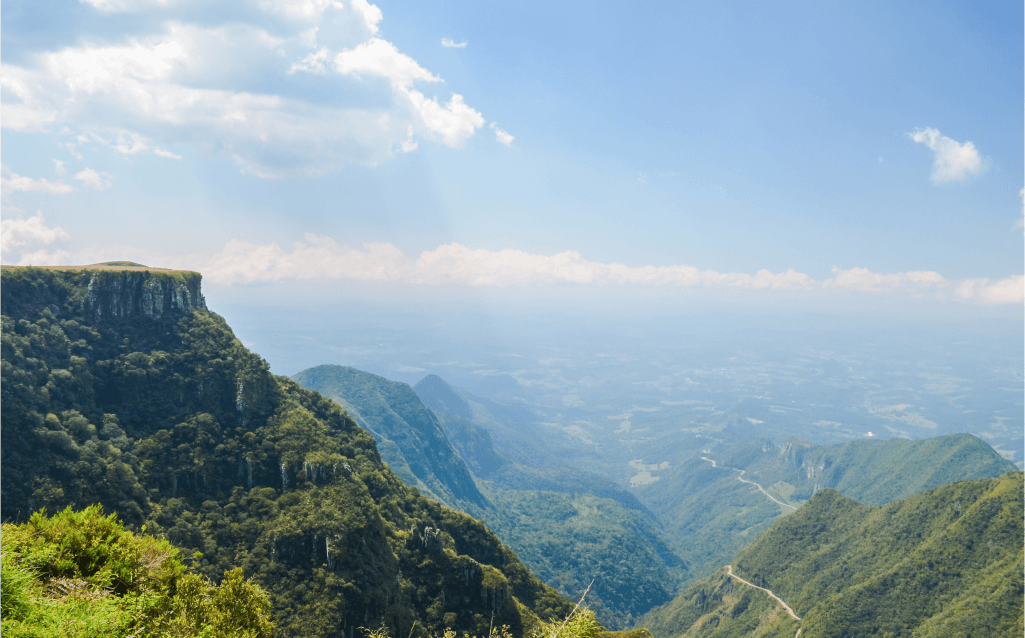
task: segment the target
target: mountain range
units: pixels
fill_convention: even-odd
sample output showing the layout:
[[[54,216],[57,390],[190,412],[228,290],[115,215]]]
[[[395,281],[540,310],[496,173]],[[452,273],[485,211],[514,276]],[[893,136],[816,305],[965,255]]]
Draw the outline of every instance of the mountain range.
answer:
[[[695,583],[671,603],[646,615],[642,620],[657,636],[722,638],[745,636],[859,637],[866,636],[1022,636],[1023,611],[1023,478],[1022,472],[1010,472],[998,478],[956,482],[883,506],[864,505],[829,488],[817,492],[803,507],[776,522],[752,544],[711,575]]]
[[[414,486],[434,486],[431,493],[442,502],[482,520],[504,540],[534,573],[569,597],[579,597],[593,580],[587,601],[600,621],[610,628],[625,629],[643,612],[671,600],[687,569],[662,540],[657,520],[637,499],[606,476],[562,465],[550,454],[544,466],[536,467],[511,460],[493,446],[491,432],[477,423],[504,424],[497,437],[514,458],[531,458],[530,450],[537,439],[519,435],[516,420],[509,424],[509,411],[492,414],[487,405],[462,395],[438,377],[427,377],[415,387],[344,366],[321,365],[295,374],[294,381],[339,403],[376,437],[384,459]]]
[[[215,582],[235,567],[267,591],[280,636],[363,635],[369,627],[424,638],[451,630],[482,636],[503,625],[518,638],[565,617],[582,592],[607,628],[650,627],[658,638],[686,635],[1021,635],[1022,473],[984,442],[967,433],[920,439],[859,440],[829,446],[753,435],[737,418],[693,432],[658,434],[662,463],[629,462],[629,475],[581,430],[549,421],[550,411],[514,396],[506,404],[482,398],[429,374],[413,387],[356,369],[326,364],[289,378],[272,375],[266,362],[243,346],[222,318],[207,308],[199,274],[180,271],[4,268],[0,290],[2,341],[0,409],[1,516],[15,524],[35,513],[100,504],[132,531],[155,535],[181,549],[189,570]],[[618,431],[630,435],[630,413],[623,412]]]

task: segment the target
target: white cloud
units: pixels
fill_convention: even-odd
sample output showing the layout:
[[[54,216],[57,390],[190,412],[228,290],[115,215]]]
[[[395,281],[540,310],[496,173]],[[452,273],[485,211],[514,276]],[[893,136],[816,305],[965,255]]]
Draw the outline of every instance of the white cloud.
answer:
[[[60,240],[68,240],[68,234],[60,227],[51,228],[46,226],[41,211],[34,216],[26,219],[16,218],[3,219],[0,223],[0,251],[6,253],[13,249],[25,247],[35,247],[43,245],[48,245]]]
[[[1010,304],[1021,304],[1025,299],[1025,276],[1014,276],[992,282],[988,279],[967,279],[960,282],[955,289],[955,293],[959,298],[987,305]]]
[[[180,160],[182,156],[160,148],[153,146],[143,136],[127,131],[119,131],[117,135],[117,142],[109,145],[122,154],[131,155],[143,153],[151,153],[161,157],[172,159]]]
[[[335,56],[334,61],[335,70],[342,75],[371,76],[387,78],[397,87],[409,88],[416,80],[428,82],[440,82],[441,78],[434,75],[422,67],[410,57],[401,53],[391,42],[374,37],[350,50],[345,50]]]
[[[63,175],[66,171],[65,167],[64,162],[60,160],[55,159],[53,160],[55,172],[59,175]]]
[[[490,126],[495,132],[496,138],[497,141],[507,146],[510,146],[515,137],[502,129],[498,128],[496,122],[492,122]]]
[[[946,286],[948,282],[938,273],[931,271],[917,271],[887,274],[876,273],[864,268],[841,269],[833,266],[834,278],[824,281],[823,286],[828,287],[854,289],[865,292],[879,292],[899,290],[912,290],[937,289]]]
[[[379,30],[378,24],[383,18],[383,14],[379,8],[375,5],[370,4],[365,0],[352,0],[352,4],[353,10],[361,16],[367,29],[373,34],[377,34]]]
[[[775,274],[765,270],[755,274],[702,271],[691,266],[633,267],[615,263],[607,264],[585,260],[578,252],[568,251],[554,255],[539,255],[513,249],[500,250],[472,249],[459,244],[444,245],[411,259],[391,243],[367,243],[361,249],[341,245],[330,238],[307,233],[304,242],[294,243],[290,252],[274,244],[256,245],[236,240],[228,243],[222,252],[205,263],[202,270],[212,281],[225,284],[268,282],[290,279],[337,278],[370,281],[395,281],[413,284],[437,285],[451,283],[475,286],[494,286],[499,287],[561,283],[594,284],[693,285],[712,285],[752,289],[808,289],[815,283],[808,275],[791,271]]]
[[[465,41],[461,42],[457,42],[450,38],[441,38],[441,46],[448,48],[466,48],[468,43]]]
[[[111,176],[106,173],[96,171],[90,168],[86,168],[74,175],[74,179],[82,181],[84,185],[99,190],[103,190],[111,186],[109,179]]]
[[[300,279],[347,279],[361,281],[386,281],[417,285],[455,284],[482,287],[533,286],[555,284],[671,286],[688,287],[700,286],[770,291],[814,291],[844,290],[867,294],[898,294],[912,298],[966,301],[979,304],[1022,303],[1025,279],[1019,275],[996,281],[986,279],[948,280],[933,271],[914,271],[888,274],[876,273],[864,268],[834,269],[834,277],[821,282],[793,269],[777,273],[762,269],[755,274],[715,272],[686,265],[666,266],[636,266],[588,261],[578,252],[568,251],[552,255],[541,255],[513,249],[498,250],[472,249],[457,243],[443,245],[412,258],[390,243],[368,243],[359,248],[342,245],[330,238],[307,233],[304,241],[294,243],[288,251],[275,244],[257,245],[236,240],[228,243],[219,254],[192,264],[211,281],[222,284],[248,284]]]
[[[953,181],[959,181],[980,175],[985,169],[985,165],[975,146],[970,141],[960,144],[954,140],[940,134],[938,130],[931,128],[927,128],[907,134],[914,142],[924,144],[934,152],[933,172],[931,178],[934,183],[941,183]]]
[[[332,0],[251,0],[248,7],[228,3],[199,22],[190,22],[195,2],[124,0],[89,0],[96,11],[151,15],[160,27],[139,33],[107,34],[94,39],[85,32],[74,46],[46,51],[0,67],[0,80],[4,95],[2,126],[8,129],[35,132],[71,131],[63,144],[79,159],[81,144],[105,144],[124,154],[149,153],[175,159],[181,157],[165,149],[189,145],[233,159],[245,170],[265,177],[318,174],[351,164],[375,165],[415,147],[407,132],[456,148],[483,126],[483,116],[464,102],[462,95],[424,96],[416,83],[440,84],[443,80],[378,35],[383,14],[378,7],[364,0],[343,3]],[[379,79],[388,80],[392,98],[380,99]]]
[[[293,280],[347,280],[433,286],[451,284],[479,287],[539,286],[555,284],[574,284],[588,286],[619,285],[728,288],[761,291],[803,291],[808,294],[845,290],[859,294],[898,294],[906,297],[968,302],[981,305],[1022,304],[1025,297],[1025,276],[1013,276],[994,281],[987,279],[948,280],[931,270],[888,274],[876,273],[864,268],[834,269],[834,278],[821,281],[791,269],[777,274],[764,269],[754,273],[722,273],[686,265],[664,266],[631,266],[585,260],[576,250],[546,256],[514,249],[492,250],[470,248],[456,243],[443,245],[412,258],[391,243],[366,243],[359,247],[342,245],[329,237],[308,233],[287,250],[274,243],[262,245],[236,240],[229,241],[217,255],[164,255],[130,246],[92,246],[75,252],[43,248],[22,254],[17,264],[78,264],[120,259],[200,271],[209,282],[225,285],[269,283]],[[36,218],[3,221],[3,251],[22,246],[36,247],[69,238],[60,228],[46,228],[40,213]]]
[[[34,179],[13,173],[6,165],[0,165],[0,191],[5,195],[15,191],[38,192],[57,194],[65,194],[73,191],[74,187],[60,181],[56,182],[50,182],[44,178]]]

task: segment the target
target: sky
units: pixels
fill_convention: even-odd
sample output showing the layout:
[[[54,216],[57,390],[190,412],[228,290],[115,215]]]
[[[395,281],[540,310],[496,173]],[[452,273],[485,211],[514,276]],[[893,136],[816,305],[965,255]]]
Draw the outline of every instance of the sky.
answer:
[[[1023,8],[1021,2],[699,3],[518,3],[231,0],[2,0],[1,260],[6,264],[85,264],[114,259],[202,271],[208,299],[254,306],[322,297],[410,305],[465,299],[498,311],[525,303],[601,308],[621,302],[682,307],[847,310],[894,316],[1010,317],[1019,332],[1025,292],[1023,234]]]

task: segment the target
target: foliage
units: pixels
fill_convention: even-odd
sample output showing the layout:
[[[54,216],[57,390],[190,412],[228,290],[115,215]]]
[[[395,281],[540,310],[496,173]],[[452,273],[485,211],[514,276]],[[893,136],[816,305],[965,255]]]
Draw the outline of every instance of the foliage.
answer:
[[[396,457],[382,454],[393,468],[395,463],[414,468],[411,481],[436,485],[434,492],[448,495],[445,503],[486,521],[542,580],[570,597],[580,594],[591,579],[597,578],[588,600],[602,623],[609,627],[628,627],[636,616],[671,599],[685,569],[680,561],[659,539],[656,522],[633,497],[594,473],[567,467],[543,471],[504,459],[493,449],[488,431],[463,417],[473,415],[470,406],[439,377],[428,377],[416,385],[419,393],[427,386],[432,394],[426,397],[439,411],[428,410],[410,386],[347,367],[324,365],[302,371],[292,378],[309,389],[316,389],[344,406],[384,445],[395,444]],[[471,467],[488,499],[476,497],[462,485]]]
[[[295,374],[293,380],[308,389],[317,391],[344,406],[360,425],[374,434],[379,446],[383,444],[397,452],[389,458],[385,457],[390,466],[406,470],[397,472],[408,484],[426,487],[429,493],[448,505],[463,501],[484,506],[484,501],[468,469],[446,436],[434,413],[425,407],[409,385],[344,366],[322,365]]]
[[[579,595],[593,578],[594,582],[587,600],[601,623],[608,627],[626,628],[643,613],[672,599],[685,568],[658,537],[656,524],[612,500],[581,494],[504,489],[486,484],[486,493],[493,505],[480,516],[515,549],[521,559],[543,580],[571,597]]]
[[[0,413],[3,519],[24,522],[42,508],[54,511],[100,503],[134,531],[142,528],[182,550],[190,568],[206,579],[221,580],[236,567],[266,590],[280,636],[354,635],[357,627],[384,624],[396,633],[425,635],[451,625],[456,631],[484,633],[492,616],[519,636],[539,622],[567,613],[569,602],[544,585],[481,523],[429,500],[405,484],[383,463],[372,437],[333,402],[269,372],[267,363],[242,346],[222,319],[199,303],[165,305],[163,314],[149,313],[139,297],[156,278],[194,276],[192,291],[174,289],[199,301],[198,275],[117,271],[80,273],[3,268]],[[184,615],[177,622],[187,629],[196,616]]]
[[[794,510],[772,502],[753,486],[738,481],[739,470],[745,470],[744,478],[757,482],[776,498],[797,508],[819,489],[830,488],[864,503],[880,505],[955,481],[994,477],[1017,468],[984,442],[969,434],[956,434],[918,440],[861,440],[839,445],[817,446],[792,438],[780,447],[765,439],[751,439],[701,455],[716,460],[717,468],[708,459],[694,458],[660,474],[660,480],[635,490],[643,502],[653,510],[666,529],[667,542],[689,566],[691,579],[715,570],[765,531],[776,519]]]
[[[735,573],[755,584],[773,590],[801,616],[802,636],[852,636],[891,635],[938,636],[961,635],[1000,636],[1021,635],[1025,532],[1022,523],[1024,474],[1014,471],[999,478],[958,482],[884,506],[864,506],[830,489],[819,492],[797,512],[781,519],[732,561]],[[642,619],[661,636],[735,636],[770,622],[772,613],[779,617],[779,605],[742,605],[739,599],[724,595],[727,577],[722,572],[698,582],[672,602]],[[765,635],[794,635],[789,627]],[[747,588],[756,599],[769,600],[763,593]],[[722,627],[709,632],[702,627],[719,622]]]
[[[259,587],[244,579],[240,569],[227,573],[219,588],[211,585],[198,574],[186,574],[177,550],[164,540],[128,532],[113,515],[103,516],[100,506],[92,506],[76,513],[70,507],[49,518],[42,510],[33,514],[29,521],[20,525],[4,525],[2,535],[3,590],[2,631],[11,636],[152,636],[270,638],[274,632],[267,596]]]

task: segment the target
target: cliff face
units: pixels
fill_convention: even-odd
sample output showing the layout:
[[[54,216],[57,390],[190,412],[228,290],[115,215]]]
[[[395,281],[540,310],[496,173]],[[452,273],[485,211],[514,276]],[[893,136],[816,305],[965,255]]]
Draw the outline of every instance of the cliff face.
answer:
[[[134,321],[144,318],[155,320],[180,319],[195,310],[206,310],[206,304],[201,289],[202,274],[188,271],[62,270],[4,266],[3,288],[0,293],[4,310],[9,316],[30,315],[48,308],[57,316],[77,316],[95,322],[113,322]]]
[[[191,272],[166,273],[149,271],[139,272],[124,271],[106,272],[102,271],[94,272],[84,271],[82,277],[88,276],[87,293],[82,310],[95,320],[107,317],[130,319],[142,316],[153,319],[161,319],[165,314],[181,316],[199,309],[206,310],[205,300],[201,291],[201,274]]]
[[[221,317],[205,309],[198,272],[57,270],[3,267],[0,318],[0,519],[19,522],[44,507],[48,513],[98,503],[131,527],[166,539],[194,558],[189,566],[212,580],[237,566],[268,591],[280,636],[366,636],[362,627],[387,626],[390,635],[424,638],[453,631],[486,636],[490,626],[511,625],[515,636],[531,635],[539,620],[552,621],[570,612],[573,604],[542,584],[484,524],[429,500],[402,483],[380,458],[373,438],[333,402],[269,371],[268,364],[241,344]]]

